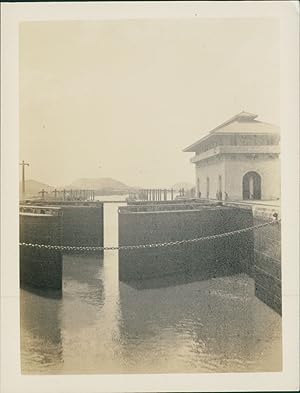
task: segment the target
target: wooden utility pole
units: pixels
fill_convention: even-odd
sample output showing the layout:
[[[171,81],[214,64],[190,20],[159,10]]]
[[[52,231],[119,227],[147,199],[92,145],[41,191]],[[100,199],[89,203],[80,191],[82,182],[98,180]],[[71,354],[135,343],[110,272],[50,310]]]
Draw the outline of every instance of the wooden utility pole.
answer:
[[[25,166],[29,166],[29,163],[25,163],[24,159],[19,165],[23,166],[22,167],[22,196],[25,197]]]
[[[56,188],[51,192],[54,193],[55,199],[57,198],[57,195],[59,192]]]
[[[38,193],[41,194],[42,194],[42,197],[44,200],[45,194],[49,193],[45,190],[43,189]]]

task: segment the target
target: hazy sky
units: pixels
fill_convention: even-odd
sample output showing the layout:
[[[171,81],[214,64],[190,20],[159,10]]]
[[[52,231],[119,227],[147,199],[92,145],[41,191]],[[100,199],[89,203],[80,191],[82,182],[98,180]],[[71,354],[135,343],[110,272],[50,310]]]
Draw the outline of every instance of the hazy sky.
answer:
[[[194,166],[188,161],[192,153],[183,153],[182,149],[194,142],[215,126],[242,110],[258,114],[261,120],[279,125],[279,25],[275,19],[199,19],[190,20],[137,20],[86,22],[29,22],[20,24],[20,158],[30,163],[30,168],[26,169],[27,177],[56,186],[65,185],[80,177],[111,177],[133,186],[166,187],[180,181],[194,182]]]

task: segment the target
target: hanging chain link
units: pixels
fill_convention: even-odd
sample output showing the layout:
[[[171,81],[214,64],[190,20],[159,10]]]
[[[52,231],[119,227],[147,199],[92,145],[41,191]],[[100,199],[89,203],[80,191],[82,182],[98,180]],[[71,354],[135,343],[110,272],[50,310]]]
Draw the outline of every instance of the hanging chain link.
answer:
[[[36,244],[21,242],[19,244],[20,246],[27,247],[52,250],[59,251],[89,251],[122,250],[130,250],[137,249],[156,248],[174,246],[185,244],[194,243],[229,237],[264,227],[270,225],[278,224],[282,219],[277,219],[267,223],[259,224],[254,226],[232,231],[230,232],[212,235],[191,239],[186,239],[174,241],[159,243],[146,244],[136,245],[124,245],[107,247],[101,246],[68,246],[58,245],[40,244]]]

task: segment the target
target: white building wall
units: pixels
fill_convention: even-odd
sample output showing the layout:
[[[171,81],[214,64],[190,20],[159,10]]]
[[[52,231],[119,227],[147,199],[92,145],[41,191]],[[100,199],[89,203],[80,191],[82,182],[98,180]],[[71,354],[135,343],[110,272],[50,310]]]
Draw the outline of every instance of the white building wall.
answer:
[[[226,157],[225,164],[225,176],[226,180],[225,185],[225,190],[228,194],[230,200],[243,200],[243,176],[250,171],[256,171],[261,177],[261,200],[271,200],[280,198],[280,162],[279,158],[273,158],[266,156],[256,157],[255,159],[239,156]]]
[[[219,189],[219,174],[222,178],[222,188],[223,198],[224,200],[225,178],[225,161],[222,157],[218,157],[205,161],[200,161],[196,166],[196,179],[197,197],[201,190],[201,197],[206,199],[207,185],[207,176],[210,180],[209,188],[210,190],[209,194],[209,198],[214,199],[216,198],[216,194]],[[199,178],[200,191],[198,185],[198,180]]]

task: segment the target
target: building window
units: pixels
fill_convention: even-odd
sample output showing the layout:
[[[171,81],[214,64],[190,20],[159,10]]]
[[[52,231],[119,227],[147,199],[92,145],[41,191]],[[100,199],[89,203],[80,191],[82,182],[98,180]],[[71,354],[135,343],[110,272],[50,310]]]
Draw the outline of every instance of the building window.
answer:
[[[200,180],[201,179],[197,178],[197,192],[198,198],[201,198],[200,184]]]
[[[222,200],[222,177],[220,174],[218,177],[218,185],[217,198],[218,200]]]
[[[207,199],[209,199],[210,187],[210,180],[208,176],[206,179],[206,195]]]

